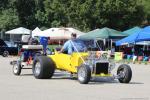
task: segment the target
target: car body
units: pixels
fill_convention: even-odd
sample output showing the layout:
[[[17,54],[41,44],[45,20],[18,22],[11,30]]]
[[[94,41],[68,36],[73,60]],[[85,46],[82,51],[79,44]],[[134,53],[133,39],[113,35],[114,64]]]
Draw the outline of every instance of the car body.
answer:
[[[3,55],[4,57],[10,55],[17,55],[18,53],[18,47],[12,42],[6,41],[2,41],[4,40],[0,39],[0,55]]]
[[[120,81],[118,82],[125,83],[129,83],[132,77],[132,71],[129,65],[123,64],[122,64],[118,67],[117,74],[112,74],[112,70],[114,69],[115,65],[115,63],[110,60],[109,55],[110,55],[109,53],[98,51],[100,50],[96,45],[92,45],[95,47],[92,47],[86,44],[87,48],[88,49],[84,52],[79,52],[79,50],[77,50],[70,55],[68,54],[60,53],[56,51],[54,51],[51,55],[45,56],[40,56],[36,58],[35,59],[33,63],[33,69],[32,67],[33,73],[33,75],[38,79],[50,78],[52,77],[54,72],[55,72],[55,69],[60,70],[62,70],[70,72],[72,74],[77,74],[77,78],[80,83],[82,84],[86,84],[92,79],[99,77],[111,77]],[[74,46],[76,45],[75,44],[71,44]],[[77,49],[75,46],[74,48],[75,50],[75,48]]]
[[[38,79],[47,79],[52,77],[56,69],[62,71],[62,70],[71,73],[71,75],[77,75],[77,77],[78,81],[82,84],[86,84],[92,79],[99,77],[111,77],[120,81],[118,82],[125,83],[129,83],[132,77],[132,71],[129,65],[123,64],[122,64],[118,67],[117,74],[112,74],[112,70],[114,69],[115,65],[115,63],[110,60],[109,57],[109,53],[101,51],[98,50],[100,49],[96,47],[92,47],[86,44],[87,48],[87,50],[83,52],[79,52],[79,50],[77,50],[71,54],[60,53],[56,50],[52,50],[54,51],[49,55],[45,56],[40,55],[35,57],[33,62],[32,69],[34,77]],[[13,67],[14,71],[15,76],[16,75],[20,75],[21,70],[22,66],[22,62],[18,61],[17,62]],[[75,46],[74,48],[76,48]],[[20,73],[17,73],[18,72]]]
[[[55,53],[52,55],[48,55],[49,59],[50,58],[55,62],[57,70],[58,69],[63,70],[73,73],[77,73],[77,67],[81,65],[82,63],[83,65],[83,62],[81,58],[81,57],[85,59],[88,57],[88,53],[87,52],[83,52],[79,54],[75,52],[74,53],[70,55],[62,53],[58,53],[56,50]]]

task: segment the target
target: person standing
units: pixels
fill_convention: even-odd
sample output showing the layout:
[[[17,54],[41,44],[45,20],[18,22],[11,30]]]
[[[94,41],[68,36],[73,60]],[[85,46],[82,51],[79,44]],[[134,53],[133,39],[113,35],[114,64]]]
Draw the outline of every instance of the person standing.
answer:
[[[40,37],[40,44],[43,45],[43,54],[46,55],[47,54],[46,50],[47,50],[48,41],[48,37]]]

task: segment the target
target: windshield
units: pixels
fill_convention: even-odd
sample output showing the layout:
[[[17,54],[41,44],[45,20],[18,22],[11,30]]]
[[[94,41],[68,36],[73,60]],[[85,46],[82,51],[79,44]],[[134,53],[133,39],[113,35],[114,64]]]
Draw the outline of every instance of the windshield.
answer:
[[[5,43],[6,43],[8,47],[17,47],[17,45],[13,42],[5,41]]]
[[[91,48],[95,47],[95,45],[94,40],[82,40],[85,44],[87,48]]]
[[[96,49],[101,50],[100,46],[98,45],[97,41],[93,40],[85,40],[77,39],[72,41],[77,50],[79,50],[79,51],[83,49],[85,50],[86,49],[87,50],[93,48],[98,48]]]

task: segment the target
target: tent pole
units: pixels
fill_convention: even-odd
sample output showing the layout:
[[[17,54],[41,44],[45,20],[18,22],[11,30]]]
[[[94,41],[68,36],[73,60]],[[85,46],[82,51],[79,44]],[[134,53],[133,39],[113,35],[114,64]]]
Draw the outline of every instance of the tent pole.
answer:
[[[60,46],[60,39],[59,41],[59,48]]]
[[[112,38],[111,40],[111,50],[112,48]]]
[[[144,43],[143,49],[145,52],[145,40]]]
[[[108,48],[106,49],[109,49],[109,39],[107,40],[108,42]]]
[[[103,50],[105,50],[106,44],[106,40],[104,38],[103,41],[104,46]]]

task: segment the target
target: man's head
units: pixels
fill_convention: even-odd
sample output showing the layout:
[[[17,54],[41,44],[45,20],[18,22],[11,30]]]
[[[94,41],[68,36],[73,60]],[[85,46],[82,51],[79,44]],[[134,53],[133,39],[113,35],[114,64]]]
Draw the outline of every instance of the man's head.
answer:
[[[71,39],[76,39],[76,33],[72,33],[71,35]]]

